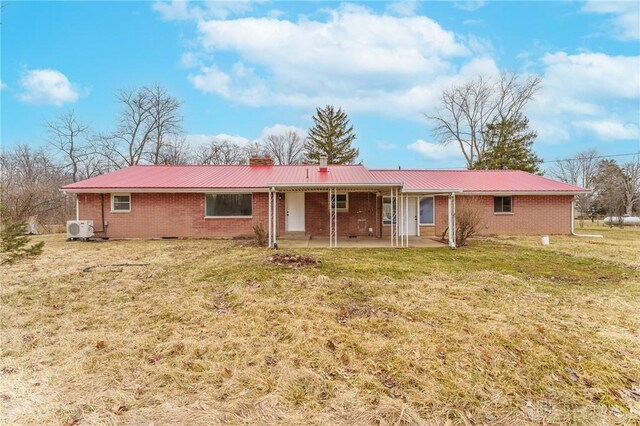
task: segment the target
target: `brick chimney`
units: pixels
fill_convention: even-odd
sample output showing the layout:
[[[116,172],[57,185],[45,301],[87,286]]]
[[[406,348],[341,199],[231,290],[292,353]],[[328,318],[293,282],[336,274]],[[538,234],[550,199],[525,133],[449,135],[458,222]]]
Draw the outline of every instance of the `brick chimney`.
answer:
[[[263,165],[273,165],[273,160],[269,154],[265,154],[265,155],[261,157],[261,156],[254,154],[252,154],[249,159],[249,164],[250,166]]]

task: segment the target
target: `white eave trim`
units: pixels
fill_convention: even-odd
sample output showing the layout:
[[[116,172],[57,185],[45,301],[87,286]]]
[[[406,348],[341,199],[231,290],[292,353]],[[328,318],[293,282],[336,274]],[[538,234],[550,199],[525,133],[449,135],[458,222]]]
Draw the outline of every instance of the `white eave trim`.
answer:
[[[69,193],[113,193],[117,192],[138,193],[253,193],[268,192],[268,188],[264,187],[256,188],[214,188],[210,187],[206,188],[120,188],[95,188],[67,189],[61,188],[60,191],[66,194]]]
[[[275,189],[276,188],[342,188],[346,189],[353,188],[381,188],[402,187],[403,183],[379,183],[375,182],[367,183],[346,183],[314,182],[312,183],[269,183],[268,186]]]
[[[468,191],[464,191],[461,195],[475,195],[479,196],[483,195],[490,196],[500,196],[523,195],[536,195],[540,196],[547,195],[577,195],[586,194],[592,191]]]
[[[443,194],[460,193],[464,192],[460,189],[453,188],[449,189],[403,189],[401,192],[405,193],[420,194],[434,195]]]

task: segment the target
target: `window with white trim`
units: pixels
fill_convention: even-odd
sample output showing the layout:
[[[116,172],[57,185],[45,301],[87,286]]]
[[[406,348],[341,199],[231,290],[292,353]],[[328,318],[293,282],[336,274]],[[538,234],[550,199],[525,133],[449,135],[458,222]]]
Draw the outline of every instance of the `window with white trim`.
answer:
[[[420,225],[434,225],[434,197],[420,197]]]
[[[252,217],[252,194],[244,194],[240,193],[228,194],[206,194],[205,201],[205,217]]]
[[[333,198],[330,204],[332,208],[333,208],[335,204],[337,211],[348,211],[348,193],[338,193],[333,196]]]
[[[384,225],[390,225],[396,223],[396,203],[391,204],[391,197],[383,197],[382,214],[382,220]]]
[[[131,212],[131,194],[111,194],[111,212]]]
[[[494,213],[512,213],[512,196],[494,196]]]

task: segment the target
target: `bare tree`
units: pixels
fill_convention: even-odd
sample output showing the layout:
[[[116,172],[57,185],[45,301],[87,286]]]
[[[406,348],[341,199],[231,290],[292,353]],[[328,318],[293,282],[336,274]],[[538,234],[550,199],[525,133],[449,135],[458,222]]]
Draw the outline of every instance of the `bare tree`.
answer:
[[[524,107],[534,96],[540,86],[541,78],[537,76],[530,76],[523,84],[519,75],[515,73],[503,73],[498,82],[494,82],[482,76],[445,90],[442,94],[439,108],[433,115],[425,114],[426,118],[434,124],[433,133],[437,141],[442,144],[457,143],[465,158],[468,167],[472,168],[476,162],[483,157],[485,150],[487,125],[494,120],[501,122],[512,120],[523,112]]]
[[[159,153],[157,164],[170,165],[180,165],[189,164],[191,161],[191,154],[189,151],[189,147],[184,137],[175,137],[171,139],[167,139],[163,142],[163,146]]]
[[[49,143],[64,157],[62,165],[69,173],[73,182],[77,182],[82,177],[81,170],[84,162],[89,154],[88,150],[87,137],[89,131],[89,126],[78,119],[73,110],[70,110],[62,114],[54,121],[47,121],[45,126],[48,134]]]
[[[8,151],[4,151],[0,156],[0,168],[2,172],[0,176],[1,202],[4,207],[4,213],[12,222],[18,222],[26,220],[31,216],[37,216],[40,223],[47,224],[60,224],[70,216],[74,206],[58,189],[69,181],[62,168],[53,163],[49,154],[42,148],[34,149],[26,145],[19,145]]]
[[[268,135],[264,141],[264,150],[273,158],[275,163],[280,165],[295,164],[301,164],[304,158],[305,149],[304,144],[304,139],[298,133],[293,130],[289,130],[283,134],[276,134]]]
[[[145,87],[120,91],[117,96],[117,100],[122,107],[116,130],[112,133],[100,136],[97,140],[97,145],[101,153],[115,169],[139,164],[140,162],[147,161],[156,164],[160,161],[161,153],[167,138],[178,136],[181,132],[182,117],[180,113],[180,102],[175,98],[167,94],[165,90],[156,85],[150,88]]]
[[[485,224],[485,221],[482,212],[487,209],[482,197],[474,196],[464,196],[462,197],[456,197],[455,221],[456,245],[458,247],[467,245],[468,239],[477,235]],[[447,218],[443,218],[444,230],[441,237],[444,241],[449,231]]]
[[[626,214],[632,216],[634,205],[640,201],[640,154],[622,166],[623,175],[624,173],[623,185],[625,193],[625,210]]]
[[[576,154],[574,158],[569,158],[555,162],[548,171],[551,176],[563,182],[573,185],[591,189],[595,188],[596,181],[601,155],[595,148]],[[590,192],[589,194],[582,194],[576,197],[577,205],[581,220],[581,225],[592,206],[594,197]]]
[[[162,163],[162,158],[167,153],[163,153],[168,138],[173,138],[171,142],[175,143],[176,137],[182,134],[182,124],[183,118],[180,111],[181,103],[177,98],[168,94],[165,89],[157,84],[150,87],[146,87],[142,89],[148,93],[151,107],[150,112],[152,124],[151,140],[152,144],[149,149],[148,157],[148,161],[153,164],[158,164]],[[175,153],[175,147],[168,147]]]
[[[246,164],[248,157],[246,153],[246,149],[227,140],[212,140],[211,142],[198,148],[194,154],[194,163],[198,164],[211,165],[240,164]]]

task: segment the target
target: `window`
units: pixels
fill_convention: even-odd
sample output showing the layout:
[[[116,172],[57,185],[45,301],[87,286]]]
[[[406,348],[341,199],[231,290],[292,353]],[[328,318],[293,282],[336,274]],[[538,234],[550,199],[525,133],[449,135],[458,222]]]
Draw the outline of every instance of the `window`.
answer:
[[[383,197],[383,203],[382,216],[383,224],[388,225],[396,223],[396,210],[395,212],[396,203],[391,204],[391,197]]]
[[[333,207],[335,202],[335,205],[338,211],[348,211],[348,194],[346,193],[339,194],[335,194],[334,199],[331,203],[331,207]]]
[[[205,217],[250,217],[252,214],[252,194],[206,194]]]
[[[434,197],[421,197],[420,200],[420,225],[434,225]]]
[[[111,212],[131,212],[131,198],[130,194],[112,194],[111,201]]]
[[[512,196],[502,196],[500,197],[494,197],[494,213],[512,213]]]

